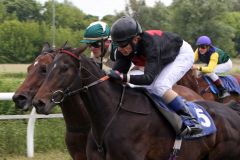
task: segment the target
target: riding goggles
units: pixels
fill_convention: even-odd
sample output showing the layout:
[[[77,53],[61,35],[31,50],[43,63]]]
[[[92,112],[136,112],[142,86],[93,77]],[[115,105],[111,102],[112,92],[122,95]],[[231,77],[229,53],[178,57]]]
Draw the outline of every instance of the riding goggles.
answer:
[[[208,48],[208,45],[199,45],[198,48],[204,49]]]
[[[90,43],[90,47],[91,46],[95,48],[97,48],[101,47],[101,42],[100,41],[96,41],[98,42]]]
[[[118,47],[123,48],[124,48],[129,45],[130,42],[131,44],[132,38],[130,38],[124,41],[118,41],[116,42],[118,46]]]

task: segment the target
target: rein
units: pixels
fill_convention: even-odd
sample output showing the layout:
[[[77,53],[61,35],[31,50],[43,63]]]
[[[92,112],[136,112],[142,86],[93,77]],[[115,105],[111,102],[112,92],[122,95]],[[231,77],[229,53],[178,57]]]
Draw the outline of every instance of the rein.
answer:
[[[62,103],[65,98],[65,97],[74,95],[82,91],[84,91],[89,90],[87,89],[93,86],[103,82],[109,79],[109,76],[105,76],[93,82],[86,86],[84,86],[81,88],[77,89],[73,91],[70,91],[70,88],[67,88],[65,91],[59,90],[54,91],[51,99],[55,104],[59,104]],[[65,54],[67,54],[76,59],[79,61],[81,61],[79,57],[75,54],[69,51],[63,49],[59,49],[59,51]],[[61,95],[61,99],[59,100],[55,100],[54,95],[59,95],[57,94]],[[94,74],[92,74],[87,70],[92,76]],[[80,69],[82,68],[80,64]]]
[[[126,88],[126,85],[123,85],[123,89],[121,95],[119,103],[109,122],[107,124],[105,128],[101,137],[100,138],[100,142],[97,141],[93,134],[93,132],[91,128],[91,133],[94,139],[96,146],[97,144],[98,152],[102,153],[104,151],[103,144],[104,139],[105,135],[106,134],[108,129],[111,125],[116,116],[120,109],[123,103],[123,100]]]
[[[109,76],[105,76],[87,85],[73,91],[70,91],[70,88],[67,88],[65,91],[59,90],[54,91],[52,96],[51,100],[56,104],[62,103],[65,97],[74,95],[82,91],[86,91],[91,87],[101,83],[109,79]],[[107,131],[111,125],[116,116],[120,109],[123,103],[123,100],[126,88],[126,85],[123,85],[123,89],[121,95],[120,100],[117,107],[112,116],[110,120],[104,129],[99,141],[97,141],[97,140],[93,133],[92,129],[91,128],[91,133],[93,137],[93,139],[97,147],[99,152],[103,152],[104,150],[103,146],[104,140],[105,134],[106,136]],[[79,61],[81,61],[79,57],[73,53],[63,49],[60,49],[60,52],[67,54],[73,57]],[[58,101],[54,99],[54,95],[60,93],[61,97],[62,98]],[[94,76],[94,74],[93,74],[85,68],[83,68],[84,69],[92,75]],[[80,64],[80,70],[82,69],[81,63]]]
[[[193,79],[195,82],[197,89],[201,89],[201,87],[200,87],[198,79],[193,75],[192,77],[189,75],[188,74],[188,78],[192,79],[193,77]],[[207,85],[207,87],[202,89],[200,92],[201,97],[202,96],[206,93],[208,93],[206,92],[210,89],[210,85]]]

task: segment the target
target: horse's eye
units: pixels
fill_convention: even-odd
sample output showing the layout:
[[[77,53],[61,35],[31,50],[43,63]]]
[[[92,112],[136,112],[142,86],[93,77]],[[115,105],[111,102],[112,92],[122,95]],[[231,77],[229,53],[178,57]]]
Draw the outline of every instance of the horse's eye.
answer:
[[[67,71],[68,67],[68,65],[64,65],[62,66],[61,67],[61,71],[63,72]]]
[[[43,75],[45,75],[47,72],[46,66],[41,66],[39,72]]]

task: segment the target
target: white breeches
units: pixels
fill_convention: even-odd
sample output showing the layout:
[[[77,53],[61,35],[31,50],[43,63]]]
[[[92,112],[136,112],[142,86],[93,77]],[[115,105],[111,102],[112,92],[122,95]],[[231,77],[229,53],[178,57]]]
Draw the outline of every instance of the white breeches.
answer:
[[[140,87],[145,87],[149,92],[157,95],[161,97],[162,97],[167,90],[172,89],[172,86],[184,76],[187,71],[191,68],[194,62],[194,53],[192,48],[191,45],[184,41],[183,40],[183,44],[181,47],[178,55],[175,60],[164,67],[163,69],[151,84],[147,86],[137,86]],[[133,75],[134,74],[144,74],[144,72],[139,70],[135,70],[128,72]]]
[[[212,73],[208,73],[204,75],[206,75],[212,79],[214,81],[215,81],[220,78],[219,77],[217,74],[224,73],[230,71],[232,68],[232,61],[229,59],[227,62],[220,64],[217,65],[215,69]]]

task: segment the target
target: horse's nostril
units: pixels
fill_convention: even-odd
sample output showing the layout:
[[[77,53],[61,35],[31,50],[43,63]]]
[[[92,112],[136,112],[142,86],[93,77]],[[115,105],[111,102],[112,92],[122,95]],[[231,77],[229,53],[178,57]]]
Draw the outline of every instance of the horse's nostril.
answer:
[[[23,101],[27,99],[28,98],[23,95],[19,95],[18,98],[18,100]]]
[[[27,98],[25,95],[18,94],[17,96],[16,94],[12,97],[14,98],[12,98],[16,105],[17,106],[20,108],[23,108],[24,106],[25,104],[26,106]]]
[[[45,105],[45,103],[41,100],[34,100],[33,102],[33,106],[39,109],[44,107]]]

